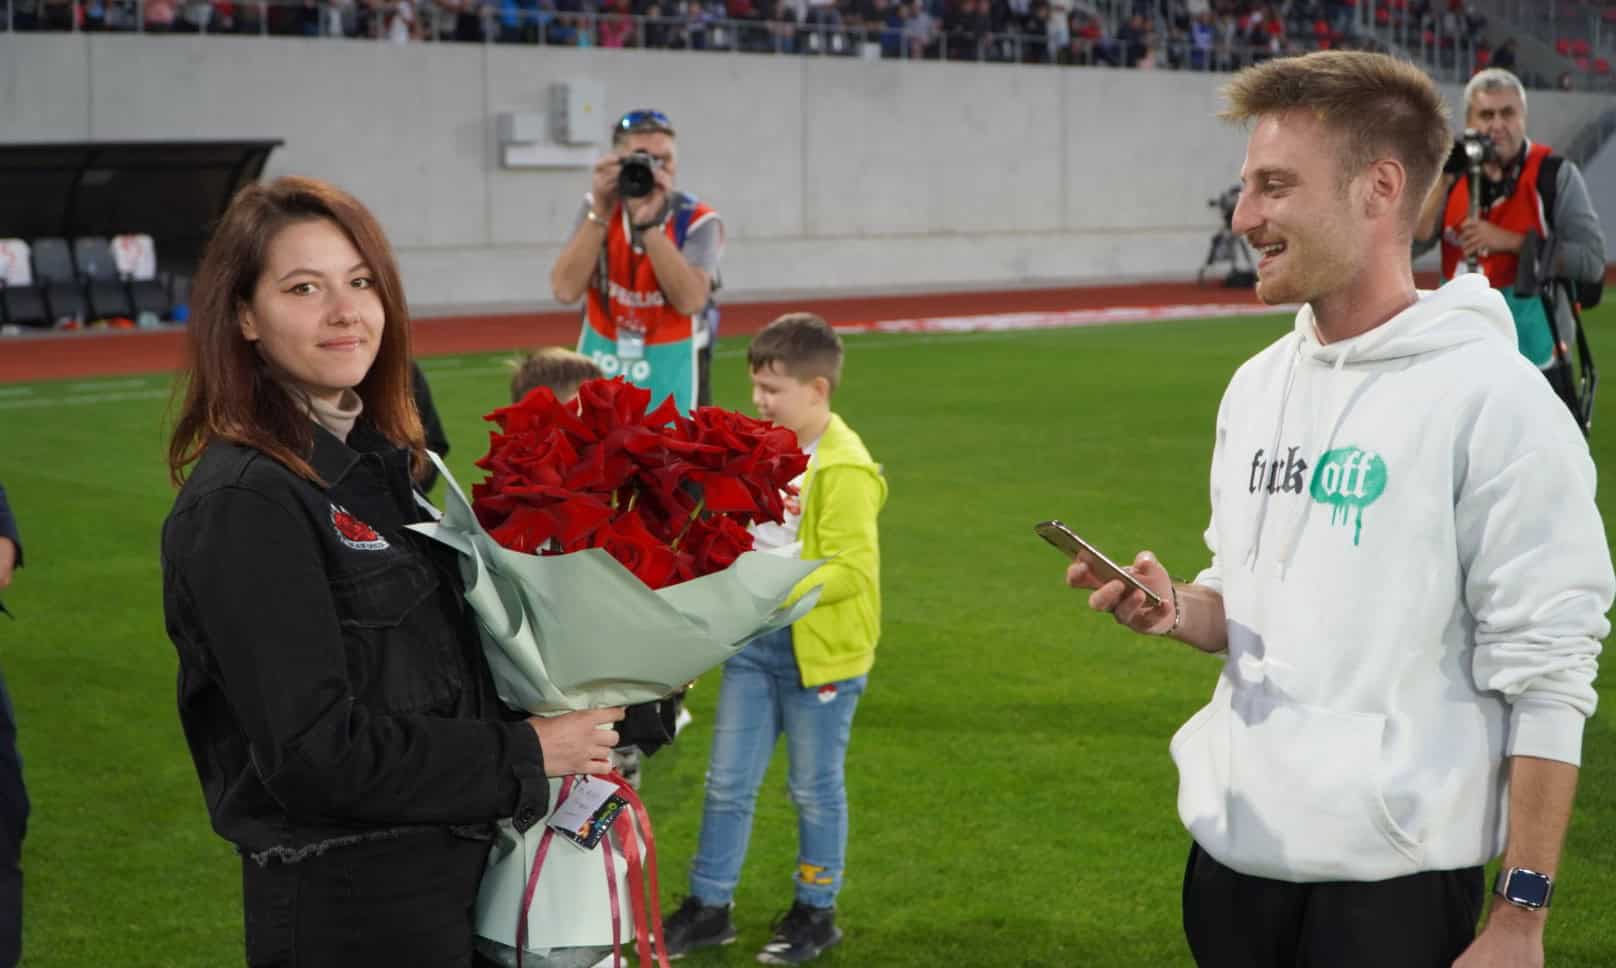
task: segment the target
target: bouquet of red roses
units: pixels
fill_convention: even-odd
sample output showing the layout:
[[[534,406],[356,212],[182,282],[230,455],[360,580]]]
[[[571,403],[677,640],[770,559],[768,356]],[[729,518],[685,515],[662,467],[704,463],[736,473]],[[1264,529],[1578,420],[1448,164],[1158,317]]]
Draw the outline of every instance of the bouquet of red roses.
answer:
[[[715,407],[699,407],[689,419],[679,414],[671,399],[647,415],[650,393],[622,379],[584,382],[574,400],[562,404],[547,387],[536,389],[519,402],[486,415],[500,426],[479,466],[488,472],[487,480],[472,487],[473,508],[480,523],[503,548],[534,554],[563,554],[600,547],[653,590],[723,570],[753,546],[748,524],[784,519],[783,497],[809,462],[789,430]]]
[[[747,524],[783,518],[783,492],[808,463],[790,431],[720,409],[703,407],[686,419],[667,404],[646,415],[648,393],[619,380],[584,383],[576,401],[562,404],[546,389],[488,415],[500,426],[479,466],[488,472],[470,502],[441,461],[429,454],[445,480],[443,516],[433,523],[410,526],[459,552],[466,599],[476,617],[498,693],[507,704],[537,714],[639,703],[664,697],[725,661],[755,636],[791,624],[813,607],[820,592],[808,579],[821,562],[753,551]],[[499,825],[476,905],[476,932],[497,950],[542,955],[555,949],[617,944],[623,925],[616,896],[640,897],[620,868],[602,886],[600,857],[568,843],[550,843],[544,823],[519,832],[508,822]],[[633,930],[643,965],[664,963],[646,944],[661,919],[653,902],[645,919],[636,905]],[[616,834],[607,839],[630,858],[649,838]],[[551,804],[561,800],[561,780],[551,780]]]

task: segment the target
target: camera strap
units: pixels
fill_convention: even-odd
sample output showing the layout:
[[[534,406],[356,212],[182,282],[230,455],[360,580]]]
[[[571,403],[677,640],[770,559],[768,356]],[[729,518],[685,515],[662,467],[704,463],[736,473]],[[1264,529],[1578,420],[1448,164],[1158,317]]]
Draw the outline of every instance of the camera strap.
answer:
[[[698,205],[697,197],[675,190],[670,197],[671,212],[666,216],[674,222],[674,245],[682,251]],[[610,231],[598,250],[596,276],[598,289],[604,299],[609,299],[609,272],[608,247],[610,243]],[[619,210],[625,226],[625,235],[629,236],[632,244],[632,225],[628,221],[627,208],[619,202]],[[660,230],[665,221],[652,230]],[[639,256],[636,252],[635,259],[636,264]]]
[[[1515,194],[1519,179],[1532,146],[1532,142],[1526,139],[1517,157],[1502,169],[1502,177],[1497,183],[1483,178],[1480,205],[1481,210],[1485,212],[1500,202],[1508,199]],[[1541,177],[1537,187],[1541,188]]]

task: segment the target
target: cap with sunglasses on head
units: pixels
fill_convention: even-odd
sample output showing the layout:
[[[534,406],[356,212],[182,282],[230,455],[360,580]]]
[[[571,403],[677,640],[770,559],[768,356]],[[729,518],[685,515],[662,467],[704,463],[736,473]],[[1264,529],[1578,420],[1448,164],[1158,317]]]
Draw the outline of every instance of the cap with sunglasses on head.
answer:
[[[613,131],[614,139],[632,133],[661,132],[673,137],[675,132],[670,119],[664,112],[650,109],[636,109],[624,113],[614,126]]]

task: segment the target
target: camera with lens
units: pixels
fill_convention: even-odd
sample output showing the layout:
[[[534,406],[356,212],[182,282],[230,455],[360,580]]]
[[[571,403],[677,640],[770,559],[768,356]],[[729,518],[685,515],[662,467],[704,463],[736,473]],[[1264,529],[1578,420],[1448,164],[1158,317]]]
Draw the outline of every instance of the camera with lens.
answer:
[[[1471,169],[1479,169],[1483,163],[1498,162],[1496,147],[1490,138],[1483,132],[1473,129],[1466,129],[1462,135],[1456,140],[1443,169],[1447,175],[1460,175]]]
[[[618,179],[618,191],[624,198],[641,198],[651,194],[655,187],[654,171],[662,166],[660,160],[645,151],[634,151],[621,158]]]
[[[1237,184],[1227,189],[1216,196],[1208,200],[1208,206],[1219,210],[1225,225],[1231,224],[1233,214],[1238,204],[1241,191],[1241,186]]]
[[[1498,158],[1494,143],[1485,133],[1471,129],[1466,129],[1461,139],[1465,155],[1469,163],[1474,166],[1489,162],[1496,162]]]

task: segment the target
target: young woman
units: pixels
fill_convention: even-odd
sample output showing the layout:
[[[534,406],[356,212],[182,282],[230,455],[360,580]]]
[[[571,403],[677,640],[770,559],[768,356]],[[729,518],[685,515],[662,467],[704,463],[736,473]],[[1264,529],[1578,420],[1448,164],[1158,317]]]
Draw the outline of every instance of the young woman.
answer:
[[[162,535],[165,616],[179,659],[179,708],[214,828],[242,854],[247,960],[251,966],[472,965],[472,911],[493,820],[510,816],[524,829],[546,815],[549,775],[606,772],[618,708],[529,720],[503,710],[496,697],[451,554],[404,527],[427,517],[412,488],[411,468],[422,460],[423,432],[411,397],[409,329],[397,267],[377,222],[355,198],[316,180],[286,178],[239,192],[215,232],[195,280],[186,391],[167,456],[179,493]]]

